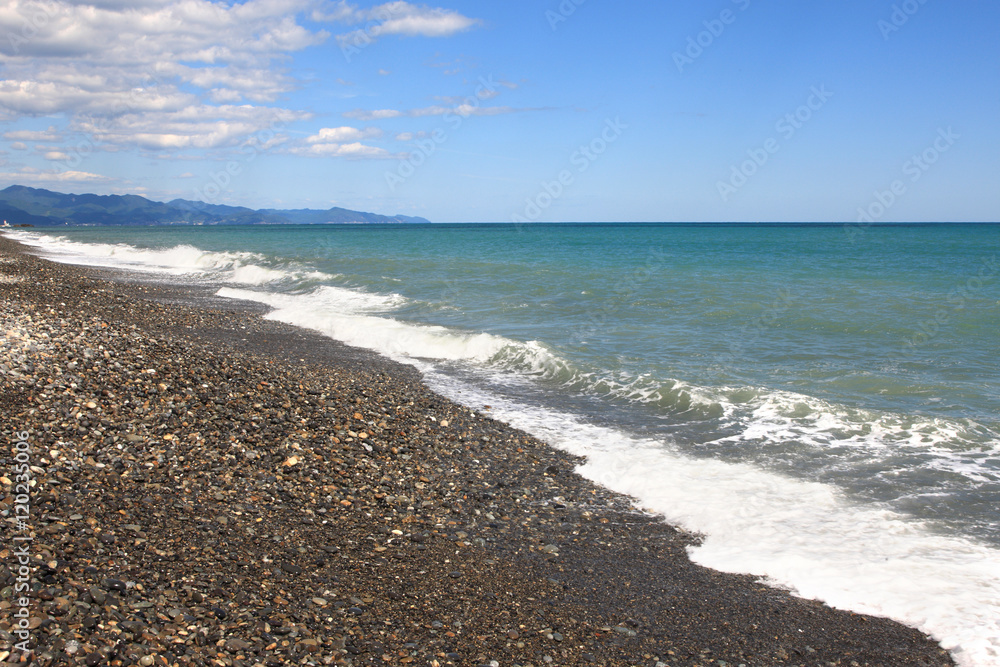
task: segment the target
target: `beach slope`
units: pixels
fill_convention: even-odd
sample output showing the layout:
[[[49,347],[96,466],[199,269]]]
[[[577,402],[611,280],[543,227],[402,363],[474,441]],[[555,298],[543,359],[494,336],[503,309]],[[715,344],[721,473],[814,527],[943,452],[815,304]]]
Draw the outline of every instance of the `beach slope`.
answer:
[[[586,665],[951,665],[949,655],[921,633],[891,621],[839,611],[759,584],[754,578],[714,572],[690,563],[684,550],[697,539],[635,509],[629,499],[595,486],[573,472],[579,461],[491,418],[488,409],[462,407],[427,390],[415,369],[264,318],[259,306],[219,299],[195,288],[129,282],[93,270],[59,265],[27,255],[16,242],[0,238],[0,425],[4,535],[0,564],[0,657],[20,661],[29,647],[35,664],[136,665]],[[30,594],[15,593],[22,545],[30,551]],[[30,498],[17,495],[19,454],[29,457]]]

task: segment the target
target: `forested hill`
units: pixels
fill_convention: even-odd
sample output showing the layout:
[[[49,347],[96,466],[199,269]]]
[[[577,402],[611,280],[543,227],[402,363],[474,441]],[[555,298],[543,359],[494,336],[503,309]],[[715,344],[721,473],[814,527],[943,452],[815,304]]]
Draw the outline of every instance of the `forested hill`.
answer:
[[[389,216],[334,207],[327,210],[303,209],[288,210],[268,209],[258,210],[179,199],[168,202],[157,202],[135,195],[66,194],[18,185],[13,185],[0,191],[0,217],[12,226],[27,224],[38,226],[73,225],[112,226],[134,225],[309,224],[425,224],[430,222],[424,218],[399,215]]]

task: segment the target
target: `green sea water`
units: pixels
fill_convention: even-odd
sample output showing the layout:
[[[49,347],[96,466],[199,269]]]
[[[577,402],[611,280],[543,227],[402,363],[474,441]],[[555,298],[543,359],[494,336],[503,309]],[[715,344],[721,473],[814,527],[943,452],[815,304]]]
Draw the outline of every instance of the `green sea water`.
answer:
[[[871,524],[886,555],[898,553],[882,536],[913,529],[923,542],[897,548],[909,554],[927,547],[928,564],[876,579],[878,586],[893,576],[919,576],[950,552],[959,565],[969,555],[935,540],[957,540],[985,550],[986,579],[961,584],[1000,594],[1000,225],[689,225],[661,224],[453,225],[85,228],[15,232],[48,256],[65,261],[130,269],[142,278],[216,284],[221,295],[262,301],[275,308],[271,316],[417,365],[433,388],[475,408],[490,405],[497,416],[592,460],[587,475],[633,495],[666,518],[708,535],[701,556],[716,568],[762,573],[804,592],[820,585],[815,597],[834,598],[817,572],[859,544],[840,545],[845,528],[826,524],[831,513],[847,517],[848,526]],[[1000,646],[1000,611],[990,606],[977,621],[989,646]],[[814,558],[813,569],[799,575],[772,572],[768,563]],[[815,516],[799,505],[823,505],[816,492],[834,504]],[[754,566],[753,545],[774,542]],[[791,533],[807,534],[812,546],[796,545]],[[735,529],[737,513],[747,512],[747,527]],[[757,541],[738,547],[740,529]]]
[[[916,512],[926,492],[925,514],[948,517],[938,500],[942,491],[957,485],[1000,487],[1000,225],[843,226],[789,225],[435,225],[413,226],[94,228],[58,231],[70,241],[120,244],[175,253],[161,258],[164,266],[184,277],[270,292],[306,294],[322,285],[393,298],[368,313],[418,325],[437,325],[456,332],[456,340],[438,340],[441,350],[422,350],[427,358],[454,362],[475,352],[448,350],[448,343],[481,331],[521,344],[484,352],[489,369],[538,380],[533,388],[566,405],[580,400],[603,418],[630,427],[667,433],[679,444],[701,454],[744,460],[823,480],[831,479],[884,500],[897,497]],[[908,487],[871,478],[868,461],[883,455],[900,461],[876,477],[907,471]],[[983,517],[981,534],[1000,543],[1000,525]],[[865,473],[852,480],[844,460],[857,458]],[[254,267],[274,274],[254,275]]]

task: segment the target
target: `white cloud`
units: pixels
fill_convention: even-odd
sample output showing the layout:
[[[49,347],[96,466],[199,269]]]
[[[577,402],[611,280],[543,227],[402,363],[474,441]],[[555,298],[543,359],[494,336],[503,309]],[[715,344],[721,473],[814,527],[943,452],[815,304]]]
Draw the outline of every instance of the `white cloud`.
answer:
[[[256,62],[264,64],[280,53],[298,50],[323,41],[328,35],[324,32],[313,33],[295,22],[295,15],[312,7],[315,0],[254,0],[234,5],[216,0],[180,0],[140,3],[86,3],[63,0],[15,0],[0,15],[0,29],[10,37],[0,42],[0,53],[13,58],[81,58],[89,64],[153,65],[159,62]]]
[[[278,70],[267,68],[239,67],[231,65],[195,68],[173,63],[161,66],[159,76],[163,78],[174,76],[202,89],[223,90],[257,102],[265,102],[272,101],[292,88],[292,82]]]
[[[58,171],[54,170],[42,171],[26,168],[16,172],[0,173],[0,180],[22,183],[78,182],[106,182],[114,180],[101,175],[89,172],[69,170],[65,171]]]
[[[477,105],[463,104],[454,109],[454,113],[463,117],[474,116],[487,116],[502,115],[512,113],[529,110],[527,109],[520,109],[507,106],[482,107]]]
[[[269,103],[295,88],[296,83],[278,63],[292,53],[323,42],[330,34],[297,23],[298,16],[312,11],[320,0],[249,0],[239,3],[220,0],[10,0],[0,3],[0,51],[4,63],[0,83],[0,119],[9,122],[28,116],[67,114],[71,129],[92,133],[98,140],[118,146],[136,145],[152,148],[215,147],[238,143],[239,137],[268,126],[266,118],[294,112],[238,103]],[[309,116],[298,113],[293,120]]]
[[[212,101],[221,104],[242,102],[243,97],[239,92],[229,89],[212,89],[209,93],[209,97]]]
[[[174,0],[84,0],[80,1],[73,1],[72,4],[82,4],[89,5],[100,8],[114,9],[119,10],[140,7],[149,7],[169,5]]]
[[[21,130],[4,132],[3,137],[9,140],[32,141],[46,141],[48,142],[59,141],[63,138],[55,126],[51,126],[46,130],[41,131]]]
[[[194,105],[174,111],[160,112],[129,113],[109,119],[80,118],[73,128],[92,136],[97,142],[118,145],[134,145],[149,149],[215,148],[239,145],[252,141],[273,142],[282,128],[291,122],[307,119],[310,115],[304,112],[244,105],[225,105],[219,106]]]
[[[376,137],[380,137],[382,133],[381,129],[370,127],[362,130],[352,127],[345,126],[334,128],[322,128],[318,133],[307,138],[306,142],[311,144],[324,143],[341,143],[366,139]]]
[[[181,92],[171,86],[137,87],[118,90],[111,89],[95,91],[88,90],[82,87],[62,82],[25,80],[2,80],[0,84],[0,103],[12,110],[27,115],[38,115],[65,112],[90,115],[97,114],[108,115],[124,112],[159,111],[181,108],[194,102],[198,98],[191,94]]]
[[[373,10],[377,16],[380,9],[390,16],[380,26],[379,34],[400,34],[413,36],[442,37],[462,32],[482,23],[480,20],[466,17],[457,12],[416,6],[400,0],[377,7]]]
[[[336,3],[331,11],[314,13],[314,19],[341,22],[349,25],[370,24],[336,36],[340,46],[361,46],[370,44],[377,37],[389,35],[436,37],[448,37],[481,25],[481,20],[465,16],[456,11],[411,4],[402,0],[396,0],[364,10],[345,2]]]
[[[322,128],[315,134],[306,138],[301,144],[288,148],[287,152],[298,155],[313,157],[342,157],[358,159],[376,159],[396,157],[382,148],[367,145],[361,142],[366,139],[382,137],[383,132],[379,128],[369,127],[361,129],[347,126],[332,128]]]
[[[387,109],[370,111],[359,109],[346,112],[342,116],[365,121],[402,117],[413,117],[442,116],[449,113],[464,117],[475,116],[489,116],[506,114],[529,110],[504,106],[484,107],[472,104],[460,104],[453,106],[443,106],[439,105],[412,109],[403,111]]]
[[[334,22],[353,23],[365,20],[365,15],[363,11],[352,5],[345,0],[339,0],[338,2],[330,3],[326,8],[314,10],[312,14],[312,20],[319,22]]]
[[[433,133],[426,131],[419,131],[417,132],[404,132],[397,134],[394,138],[398,141],[407,142],[416,139],[421,139],[431,135]]]
[[[394,118],[406,115],[406,112],[396,110],[388,109],[369,111],[358,109],[343,113],[343,117],[354,118],[361,120],[373,120]]]
[[[370,30],[379,35],[446,37],[475,28],[483,22],[455,10],[395,0],[370,7],[323,0],[0,0],[0,58],[0,121],[8,123],[29,117],[55,116],[59,126],[43,130],[12,128],[3,136],[15,150],[27,150],[31,141],[41,145],[33,157],[67,162],[82,134],[100,151],[117,151],[141,147],[160,159],[195,158],[200,151],[230,148],[254,141],[258,147],[277,147],[289,153],[362,159],[397,157],[367,142],[383,135],[379,128],[331,127],[294,142],[282,131],[287,124],[311,118],[311,113],[270,107],[299,85],[285,66],[291,54],[324,42],[331,35],[304,20],[338,22],[348,30]],[[465,109],[458,104],[407,110],[355,111],[356,117],[371,120],[440,115]],[[69,178],[56,173],[24,171],[40,181]],[[471,114],[504,113],[505,107],[493,110],[475,109]],[[97,176],[80,170],[72,177],[85,180]]]
[[[313,157],[340,157],[358,159],[380,159],[393,158],[397,156],[382,148],[366,145],[359,142],[346,143],[348,144],[334,143],[320,143],[292,148],[289,152],[297,155]]]

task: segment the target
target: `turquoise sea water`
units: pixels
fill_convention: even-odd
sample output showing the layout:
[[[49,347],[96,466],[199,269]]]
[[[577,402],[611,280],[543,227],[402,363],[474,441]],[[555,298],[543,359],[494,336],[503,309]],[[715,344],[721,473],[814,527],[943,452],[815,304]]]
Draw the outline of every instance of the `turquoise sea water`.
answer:
[[[272,316],[417,365],[433,388],[475,408],[488,404],[497,416],[589,459],[582,473],[638,498],[640,504],[706,537],[691,557],[715,568],[754,573],[837,606],[888,615],[931,632],[966,665],[1000,663],[1000,225],[574,225],[484,225],[103,228],[18,231],[12,234],[62,261],[129,268],[160,279],[213,283],[223,296],[255,299],[275,307]],[[907,591],[915,576],[926,582],[919,594]]]

